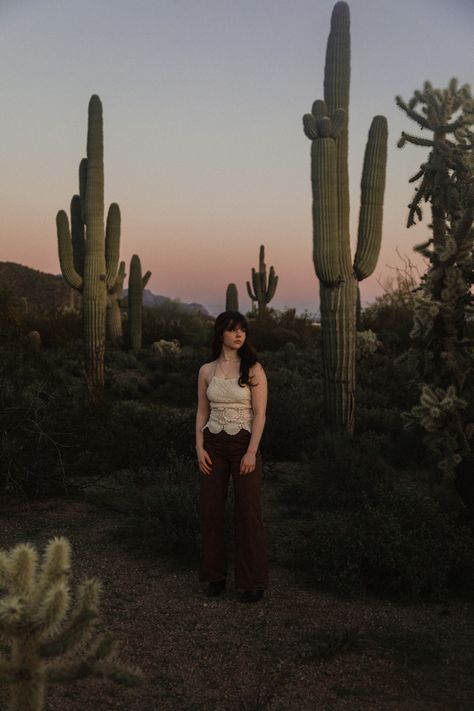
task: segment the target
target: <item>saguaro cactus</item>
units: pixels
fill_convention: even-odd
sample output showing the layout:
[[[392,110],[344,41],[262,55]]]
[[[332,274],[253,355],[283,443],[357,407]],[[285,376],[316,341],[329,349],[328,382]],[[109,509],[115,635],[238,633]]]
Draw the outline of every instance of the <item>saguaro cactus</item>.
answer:
[[[56,218],[60,261],[63,277],[71,287],[81,292],[83,297],[83,321],[86,371],[90,384],[101,387],[104,379],[104,363],[106,324],[107,292],[114,289],[117,279],[120,237],[120,210],[116,203],[111,204],[108,212],[106,234],[104,230],[104,185],[102,105],[98,96],[94,95],[90,98],[88,114],[87,158],[81,161],[79,173],[80,194],[73,196],[71,203],[71,231],[68,218],[64,211],[59,211]]]
[[[137,255],[133,255],[131,260],[130,267],[129,285],[128,294],[128,315],[129,325],[130,345],[133,350],[139,350],[142,346],[142,325],[143,303],[143,291],[151,275],[149,270],[142,278],[142,271],[140,259]]]
[[[258,302],[258,312],[260,316],[266,312],[266,306],[274,296],[278,281],[278,277],[275,273],[274,267],[271,265],[267,283],[267,275],[265,261],[265,247],[261,244],[259,256],[259,270],[252,269],[252,280],[253,292],[249,281],[247,281],[247,290],[251,300]]]
[[[324,82],[324,100],[314,101],[312,112],[303,117],[304,132],[312,142],[311,153],[313,204],[313,259],[316,273],[320,281],[320,304],[322,337],[325,409],[328,421],[334,429],[353,432],[355,420],[355,377],[356,309],[358,282],[369,276],[375,268],[380,250],[386,163],[387,125],[385,117],[377,116],[372,120],[365,152],[361,186],[361,201],[356,255],[353,264],[350,247],[349,216],[348,156],[348,120],[350,73],[350,26],[349,7],[344,1],[334,5],[327,47]]]
[[[227,288],[226,295],[226,311],[239,311],[238,291],[235,283],[230,283]]]
[[[46,685],[55,682],[65,682],[89,677],[104,678],[129,686],[137,684],[141,677],[139,670],[129,668],[116,659],[113,640],[106,638],[97,638],[81,651],[78,658],[69,657],[72,651],[88,642],[93,634],[99,613],[100,583],[93,579],[84,580],[78,589],[76,604],[67,620],[67,614],[71,603],[68,581],[70,574],[70,543],[62,537],[50,540],[38,571],[38,552],[29,544],[20,544],[10,551],[0,551],[0,584],[8,592],[0,601],[0,635],[9,642],[0,655],[0,680],[10,687],[9,711],[39,711],[43,710]]]

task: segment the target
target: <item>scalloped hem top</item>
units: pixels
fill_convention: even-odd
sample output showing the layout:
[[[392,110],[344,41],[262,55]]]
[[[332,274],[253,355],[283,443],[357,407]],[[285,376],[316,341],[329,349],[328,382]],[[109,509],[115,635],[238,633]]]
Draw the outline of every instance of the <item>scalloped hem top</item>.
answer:
[[[217,434],[223,430],[230,435],[235,435],[242,429],[252,432],[253,411],[251,405],[251,394],[249,385],[241,387],[238,382],[238,378],[227,379],[214,376],[207,387],[206,393],[210,403],[210,416],[208,421],[202,429],[208,428],[211,433]]]

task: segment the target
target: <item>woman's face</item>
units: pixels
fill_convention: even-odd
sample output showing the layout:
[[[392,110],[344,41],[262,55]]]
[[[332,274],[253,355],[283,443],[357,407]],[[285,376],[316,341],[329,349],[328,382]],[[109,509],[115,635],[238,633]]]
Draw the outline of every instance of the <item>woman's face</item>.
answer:
[[[246,332],[239,323],[238,325],[228,327],[223,333],[222,340],[222,344],[235,351],[239,350],[245,341],[246,337]]]

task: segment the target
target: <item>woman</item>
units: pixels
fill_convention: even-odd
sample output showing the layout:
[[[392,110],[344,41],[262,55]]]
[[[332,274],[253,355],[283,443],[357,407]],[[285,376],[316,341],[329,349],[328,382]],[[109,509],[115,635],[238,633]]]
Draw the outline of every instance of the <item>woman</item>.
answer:
[[[242,602],[256,602],[261,599],[268,584],[268,566],[261,506],[262,463],[259,446],[264,427],[267,398],[267,383],[265,373],[247,339],[247,320],[237,311],[227,311],[216,317],[212,347],[214,360],[200,367],[198,379],[198,404],[196,420],[196,449],[200,473],[200,513],[202,538],[199,576],[200,582],[208,582],[207,595],[218,596],[225,590],[227,567],[224,531],[224,514],[230,473],[233,479],[234,490],[235,586],[244,591],[240,598]]]

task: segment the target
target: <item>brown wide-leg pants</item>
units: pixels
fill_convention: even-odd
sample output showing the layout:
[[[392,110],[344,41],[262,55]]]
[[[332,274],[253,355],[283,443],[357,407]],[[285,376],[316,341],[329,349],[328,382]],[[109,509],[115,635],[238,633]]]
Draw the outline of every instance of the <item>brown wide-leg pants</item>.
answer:
[[[200,500],[201,546],[199,576],[201,582],[225,580],[227,572],[227,565],[224,526],[225,507],[230,473],[233,477],[234,500],[235,587],[245,589],[266,589],[268,585],[268,565],[261,502],[262,464],[260,449],[257,453],[255,471],[244,475],[240,474],[240,462],[248,447],[251,434],[242,428],[237,435],[230,435],[224,431],[215,434],[204,428],[204,447],[212,461],[212,470],[210,475],[200,474]]]

